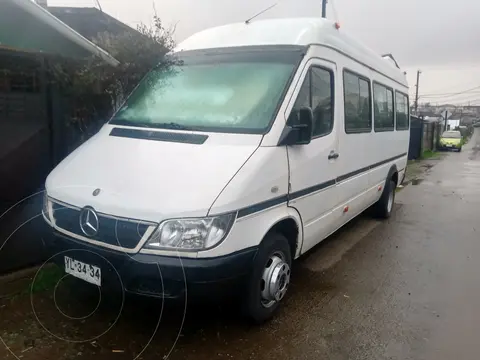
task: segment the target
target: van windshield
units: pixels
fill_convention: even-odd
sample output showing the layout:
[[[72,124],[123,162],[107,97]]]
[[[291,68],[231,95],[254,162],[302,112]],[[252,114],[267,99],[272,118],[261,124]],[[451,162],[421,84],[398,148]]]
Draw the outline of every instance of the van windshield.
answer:
[[[448,132],[444,132],[442,135],[443,138],[449,138],[460,139],[461,137],[461,133],[458,131],[446,131]]]
[[[110,122],[112,124],[145,127],[184,129],[189,130],[247,133],[265,133],[274,119],[281,101],[296,67],[301,60],[302,52],[296,47],[292,49],[267,49],[263,46],[262,51],[242,48],[235,50],[188,51],[175,58],[174,64],[167,69],[153,69],[141,82]]]

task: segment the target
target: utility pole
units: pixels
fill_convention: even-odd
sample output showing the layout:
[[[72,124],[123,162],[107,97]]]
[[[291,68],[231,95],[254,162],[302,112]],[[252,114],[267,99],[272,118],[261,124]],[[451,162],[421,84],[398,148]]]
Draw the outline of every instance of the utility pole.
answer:
[[[326,18],[326,12],[327,0],[322,0],[322,18]]]
[[[419,70],[417,70],[416,90],[415,103],[415,115],[418,115],[418,99],[419,83],[419,79],[421,71]]]

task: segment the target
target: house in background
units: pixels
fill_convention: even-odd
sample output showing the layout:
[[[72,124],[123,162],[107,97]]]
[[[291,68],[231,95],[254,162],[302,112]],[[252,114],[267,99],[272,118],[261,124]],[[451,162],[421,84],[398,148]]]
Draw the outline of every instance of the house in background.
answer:
[[[49,12],[84,37],[92,41],[101,33],[119,34],[127,32],[135,36],[141,36],[141,34],[136,30],[127,25],[97,8],[89,7],[45,7]]]
[[[136,31],[104,14],[89,15],[88,11],[80,10],[82,15],[71,17],[76,11],[66,12],[58,8],[48,9],[46,2],[38,0],[39,4],[29,0],[0,0],[0,216],[0,273],[37,263],[43,259],[41,233],[40,229],[42,220],[39,216],[41,205],[41,194],[32,198],[30,203],[24,202],[24,206],[17,206],[4,214],[5,210],[42,188],[47,174],[63,156],[61,145],[65,136],[65,127],[64,118],[69,116],[59,104],[62,94],[50,80],[49,69],[59,57],[75,59],[87,59],[94,55],[114,67],[120,63],[105,51],[94,44],[89,38],[94,32],[112,29]],[[58,18],[63,16],[76,30]],[[27,225],[15,230],[26,221]],[[85,36],[80,33],[85,31]]]
[[[56,91],[49,85],[48,68],[56,56],[79,59],[88,58],[95,54],[112,66],[116,66],[119,62],[109,54],[87,38],[95,31],[107,31],[112,28],[116,31],[134,30],[105,14],[90,15],[94,11],[82,12],[83,15],[75,17],[69,9],[53,8],[47,10],[45,1],[38,4],[29,0],[1,0],[0,6],[0,208],[4,208],[36,190],[43,182],[46,175],[63,154],[58,154],[62,138],[61,123],[56,117],[61,110],[56,105]],[[53,14],[54,12],[65,18],[81,31],[86,31],[87,37],[82,35]],[[89,17],[94,18],[89,24]]]
[[[447,121],[447,130],[453,130],[460,126],[461,119],[453,119],[449,118]]]

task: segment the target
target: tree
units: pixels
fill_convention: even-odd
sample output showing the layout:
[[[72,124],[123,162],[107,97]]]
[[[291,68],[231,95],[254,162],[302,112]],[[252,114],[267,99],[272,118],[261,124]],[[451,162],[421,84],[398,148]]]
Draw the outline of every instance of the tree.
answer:
[[[94,43],[111,54],[115,58],[120,61],[120,65],[113,67],[108,65],[97,57],[92,59],[84,70],[88,73],[93,75],[102,82],[104,91],[114,94],[119,90],[124,94],[129,94],[137,85],[144,76],[154,67],[158,69],[167,69],[172,65],[172,60],[166,60],[165,55],[174,48],[173,31],[165,29],[158,17],[154,15],[154,23],[153,27],[149,27],[144,24],[139,25],[137,28],[138,33],[132,32],[128,32],[118,35],[113,35],[107,32],[99,34],[95,40],[94,38]]]
[[[73,100],[74,114],[69,120],[74,127],[79,131],[80,143],[95,133],[105,120],[105,116],[109,116],[123,101],[124,97],[130,93],[147,73],[153,68],[167,71],[177,61],[172,57],[164,56],[173,49],[175,45],[173,38],[174,29],[166,29],[158,16],[154,16],[152,27],[142,24],[137,27],[137,31],[130,31],[119,34],[99,33],[93,42],[118,60],[120,64],[115,67],[108,64],[97,55],[81,61],[62,58],[51,62],[51,76],[55,86],[65,96]]]

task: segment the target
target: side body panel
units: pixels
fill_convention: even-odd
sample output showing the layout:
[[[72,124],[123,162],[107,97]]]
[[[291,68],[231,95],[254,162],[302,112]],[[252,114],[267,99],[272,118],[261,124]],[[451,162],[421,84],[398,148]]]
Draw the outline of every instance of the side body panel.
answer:
[[[337,169],[336,159],[328,157],[337,150],[337,127],[334,120],[338,118],[334,107],[332,111],[334,122],[331,132],[315,136],[308,145],[288,146],[288,156],[290,168],[290,183],[289,206],[295,208],[301,214],[304,230],[304,238],[302,248],[303,253],[315,245],[321,239],[333,231],[334,222],[333,211],[338,202],[335,184]],[[307,55],[307,59],[301,71],[301,76],[295,86],[295,91],[290,99],[285,117],[288,117],[300,93],[301,88],[311,69],[330,72],[333,95],[333,104],[335,104],[335,85],[338,81],[335,62],[323,58],[323,49],[318,47],[311,47]],[[312,90],[311,98],[315,97]],[[329,92],[331,88],[323,89]]]

